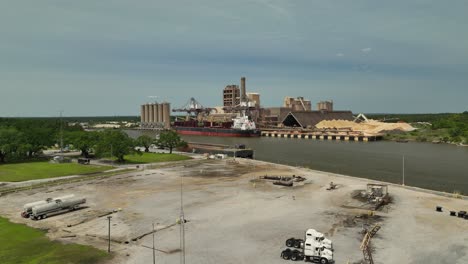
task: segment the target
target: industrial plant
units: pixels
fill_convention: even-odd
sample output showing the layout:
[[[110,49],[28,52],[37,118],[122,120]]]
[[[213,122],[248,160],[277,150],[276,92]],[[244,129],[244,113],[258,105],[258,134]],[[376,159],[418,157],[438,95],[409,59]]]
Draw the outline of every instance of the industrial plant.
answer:
[[[192,96],[184,106],[171,110],[170,103],[166,102],[159,103],[157,102],[141,105],[141,116],[140,129],[162,130],[167,129],[173,129],[181,134],[192,135],[242,137],[256,137],[261,136],[314,139],[362,141],[373,141],[381,139],[388,126],[384,123],[367,119],[363,114],[354,116],[351,110],[335,110],[333,100],[318,101],[315,108],[312,101],[302,96],[295,97],[285,96],[281,106],[275,107],[262,107],[260,93],[247,91],[246,78],[241,76],[240,84],[228,84],[222,90],[222,105],[209,107],[204,106]],[[408,126],[391,127],[389,130],[410,131],[414,128]],[[175,114],[171,121],[171,112]],[[364,123],[370,126],[357,125]]]
[[[153,102],[155,103],[148,103],[141,106],[141,128],[148,129],[154,128],[155,129],[162,129],[160,128],[169,129],[170,127],[170,103],[165,102],[161,103]]]

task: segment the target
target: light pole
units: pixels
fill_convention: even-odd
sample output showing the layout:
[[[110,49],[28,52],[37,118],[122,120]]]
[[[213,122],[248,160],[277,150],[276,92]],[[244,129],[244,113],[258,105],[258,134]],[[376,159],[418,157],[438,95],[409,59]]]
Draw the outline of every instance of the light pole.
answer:
[[[153,226],[153,231],[152,235],[153,241],[153,264],[155,264],[155,232],[154,223],[152,224]],[[159,224],[158,222],[157,224]]]
[[[63,157],[63,122],[62,118],[63,110],[61,110],[60,113],[60,152]]]
[[[108,253],[110,253],[110,224],[112,216],[107,216],[108,222]]]
[[[111,156],[111,163],[113,164],[114,163],[113,160],[113,145],[112,144],[110,145],[111,149],[111,154],[110,152]]]
[[[402,171],[402,185],[405,186],[405,155],[403,155]]]

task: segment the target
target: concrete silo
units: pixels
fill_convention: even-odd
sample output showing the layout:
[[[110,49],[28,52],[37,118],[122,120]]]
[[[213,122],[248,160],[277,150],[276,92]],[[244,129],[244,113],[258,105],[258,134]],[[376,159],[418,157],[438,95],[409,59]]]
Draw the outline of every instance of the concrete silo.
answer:
[[[170,127],[170,103],[166,103],[168,102],[162,104],[163,108],[163,116],[164,128],[169,129]]]
[[[163,105],[161,104],[156,105],[158,106],[158,122],[163,122]]]
[[[153,122],[155,123],[159,122],[158,119],[158,105],[159,104],[155,103],[153,109],[153,118],[154,118]]]
[[[149,122],[149,104],[145,104],[144,118],[144,122],[147,123]]]
[[[140,122],[143,123],[144,121],[144,113],[145,109],[144,105],[141,105],[140,116],[141,114],[140,119],[141,117]]]
[[[154,117],[153,112],[154,114],[153,108],[154,110],[154,104],[149,104],[149,121],[147,122],[152,123],[154,122]]]

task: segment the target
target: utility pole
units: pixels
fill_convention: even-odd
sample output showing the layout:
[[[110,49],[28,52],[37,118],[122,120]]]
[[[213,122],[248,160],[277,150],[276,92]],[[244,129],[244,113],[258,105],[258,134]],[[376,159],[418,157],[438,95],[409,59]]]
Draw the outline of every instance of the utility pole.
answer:
[[[180,205],[180,241],[181,257],[180,262],[181,264],[185,264],[185,232],[184,227],[185,221],[183,207],[183,176],[181,176],[180,197],[181,204]]]
[[[114,163],[112,157],[113,159],[113,146],[111,143],[111,154],[110,152],[111,156],[111,160],[112,164]]]
[[[63,110],[60,110],[60,153],[63,153],[63,123],[62,118]]]
[[[403,155],[402,171],[402,185],[405,186],[405,155]]]
[[[108,222],[108,253],[110,253],[110,224],[112,216],[107,216]]]
[[[153,264],[155,264],[155,232],[154,223],[152,224],[153,228],[153,232],[152,236],[153,242]]]

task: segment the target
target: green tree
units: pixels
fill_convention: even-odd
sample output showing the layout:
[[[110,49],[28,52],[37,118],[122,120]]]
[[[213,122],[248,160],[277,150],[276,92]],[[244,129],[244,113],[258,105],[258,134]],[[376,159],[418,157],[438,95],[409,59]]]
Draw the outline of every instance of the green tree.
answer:
[[[41,153],[44,148],[51,146],[54,144],[55,135],[54,130],[49,128],[35,127],[29,127],[31,128],[22,130],[22,135],[21,139],[22,143],[26,149],[29,158],[30,158]]]
[[[186,145],[187,143],[181,139],[179,135],[174,131],[166,131],[168,132],[162,132],[159,136],[159,138],[156,142],[157,145],[161,147],[168,148],[169,148],[171,154],[174,147],[180,147]]]
[[[20,151],[21,148],[19,139],[20,133],[14,128],[0,128],[0,163],[4,163],[6,161],[7,157],[16,155],[17,157],[21,154]]]
[[[149,152],[149,148],[155,141],[154,139],[147,135],[143,135],[139,137],[138,137],[136,141],[136,144],[139,146],[143,146],[145,148],[145,152]]]
[[[74,131],[66,133],[66,138],[67,142],[71,143],[73,146],[81,151],[81,155],[87,158],[89,157],[89,153],[94,146],[98,143],[99,138],[99,134],[98,132],[90,131],[91,132],[83,131]]]
[[[116,157],[118,162],[123,162],[125,155],[137,152],[135,149],[135,141],[122,131],[118,130],[106,130],[99,133],[99,140],[96,146],[96,154],[101,157],[109,156]]]

